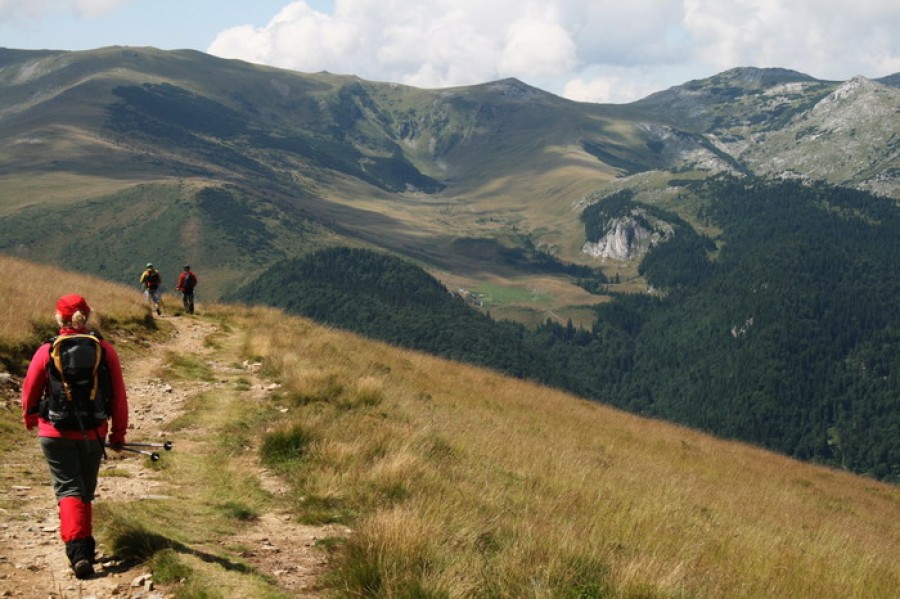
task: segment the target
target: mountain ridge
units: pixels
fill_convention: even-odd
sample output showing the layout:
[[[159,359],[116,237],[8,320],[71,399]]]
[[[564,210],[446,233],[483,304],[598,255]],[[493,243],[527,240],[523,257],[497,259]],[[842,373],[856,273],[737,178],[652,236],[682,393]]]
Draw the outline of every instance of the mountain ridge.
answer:
[[[660,173],[678,172],[704,176],[717,172],[820,178],[893,196],[898,195],[897,152],[889,109],[900,102],[893,86],[877,88],[878,119],[859,107],[862,130],[883,135],[873,139],[855,133],[853,159],[843,156],[839,170],[829,164],[848,145],[849,131],[836,131],[809,111],[839,85],[785,69],[739,68],[659,92],[632,104],[608,105],[571,102],[513,79],[439,90],[369,82],[352,75],[304,74],[214,57],[192,50],[164,51],[148,48],[113,47],[81,52],[1,50],[0,55],[0,138],[9,150],[0,154],[0,177],[11,192],[0,207],[0,215],[14,213],[26,204],[66,202],[57,181],[74,180],[80,193],[123,193],[139,184],[162,185],[160,197],[179,197],[164,186],[192,187],[236,185],[248,202],[274,210],[303,229],[318,228],[324,236],[379,246],[414,258],[440,272],[494,270],[475,256],[440,251],[453,259],[432,264],[434,254],[408,233],[407,221],[432,235],[487,237],[514,244],[522,232],[544,249],[570,262],[584,262],[580,226],[570,209],[594,192],[615,191],[627,185],[667,194]],[[25,245],[0,238],[0,250],[41,259],[65,259],[32,251]],[[123,282],[142,261],[105,267],[103,273]],[[224,271],[214,273],[215,291],[248,281]],[[369,229],[354,225],[377,213],[386,228],[373,238]],[[182,260],[164,255],[157,260],[172,270]],[[294,236],[277,244],[293,248],[306,243]],[[271,253],[269,263],[293,249]],[[785,158],[798,168],[783,168]]]

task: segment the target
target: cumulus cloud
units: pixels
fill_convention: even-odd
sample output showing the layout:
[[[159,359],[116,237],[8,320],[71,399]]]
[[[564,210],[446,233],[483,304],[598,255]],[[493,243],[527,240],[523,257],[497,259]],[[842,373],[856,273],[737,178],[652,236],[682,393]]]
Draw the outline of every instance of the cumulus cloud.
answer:
[[[509,23],[497,66],[497,72],[526,77],[552,77],[559,76],[571,71],[576,65],[576,47],[570,33],[559,22],[558,15],[550,7],[542,9],[534,9]]]
[[[420,2],[415,0],[337,0],[333,15],[317,12],[301,1],[288,5],[263,27],[241,26],[222,31],[207,49],[213,54],[306,71],[326,70],[429,87],[441,87],[474,83],[500,77],[521,75],[558,76],[576,65],[576,48],[569,31],[561,24],[551,2],[522,3],[517,0],[500,0],[488,3],[480,0],[469,0]]]
[[[613,69],[608,68],[599,73],[586,72],[581,76],[568,78],[560,92],[561,96],[579,102],[625,103],[645,97],[662,89],[659,83],[661,75],[653,73],[636,73],[628,69],[617,68]],[[688,80],[678,79],[680,83]]]
[[[735,66],[783,67],[796,69],[821,78],[845,79],[856,74],[874,76],[885,75],[900,70],[900,13],[900,6],[895,2],[872,0],[861,2],[853,0],[684,0],[684,28],[695,43],[696,59],[719,70]]]
[[[207,50],[212,54],[308,72],[324,70],[425,87],[444,87],[473,84],[513,76],[531,84],[576,100],[626,102],[696,77],[705,77],[735,66],[786,67],[821,78],[844,79],[857,74],[880,77],[900,70],[900,11],[895,0],[629,0],[386,0],[336,0],[331,14],[316,11],[301,0],[288,4],[264,26],[238,26],[220,32]]]

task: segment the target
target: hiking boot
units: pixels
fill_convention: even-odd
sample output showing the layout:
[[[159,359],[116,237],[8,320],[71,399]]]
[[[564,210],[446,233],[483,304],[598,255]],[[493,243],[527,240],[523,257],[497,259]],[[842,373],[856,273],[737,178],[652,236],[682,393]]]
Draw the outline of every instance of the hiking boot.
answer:
[[[159,307],[156,308],[157,315],[161,315],[161,311]]]
[[[77,578],[88,578],[93,575],[94,571],[92,565],[94,558],[96,547],[95,540],[91,537],[87,537],[66,542],[66,555],[73,570]]]
[[[92,564],[86,559],[79,559],[74,563],[72,567],[77,579],[86,579],[91,578],[94,574],[94,570]]]

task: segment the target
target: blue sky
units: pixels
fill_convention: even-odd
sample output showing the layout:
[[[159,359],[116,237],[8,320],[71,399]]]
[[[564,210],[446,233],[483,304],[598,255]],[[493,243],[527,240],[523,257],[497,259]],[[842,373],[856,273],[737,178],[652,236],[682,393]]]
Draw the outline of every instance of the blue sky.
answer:
[[[600,102],[627,102],[693,79],[707,77],[736,66],[779,67],[794,69],[821,79],[844,80],[860,74],[874,79],[900,71],[900,1],[886,0],[304,0],[29,0],[0,0],[0,48],[82,50],[112,45],[149,46],[165,49],[190,48],[222,56],[306,72],[327,71],[429,88],[467,85],[510,77],[574,100]]]
[[[83,50],[113,45],[152,46],[164,49],[178,49],[187,48],[205,50],[220,31],[243,24],[263,26],[282,8],[289,4],[290,0],[248,0],[237,2],[226,0],[99,0],[95,1],[35,0],[0,0],[0,46],[9,48]],[[310,0],[305,3],[316,10],[329,11],[333,9],[333,0]]]

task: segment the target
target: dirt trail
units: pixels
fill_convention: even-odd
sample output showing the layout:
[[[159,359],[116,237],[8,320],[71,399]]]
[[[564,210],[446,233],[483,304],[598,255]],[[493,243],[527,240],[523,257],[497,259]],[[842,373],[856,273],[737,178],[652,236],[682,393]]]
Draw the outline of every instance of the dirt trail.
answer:
[[[102,560],[93,579],[82,581],[76,579],[69,569],[60,538],[57,511],[45,464],[36,440],[32,440],[0,465],[0,499],[7,509],[0,508],[0,597],[33,598],[107,598],[160,599],[170,596],[153,588],[151,572],[143,565],[128,569],[108,558],[109,550],[101,544],[97,547]],[[186,399],[213,386],[230,384],[229,378],[239,377],[251,381],[250,393],[261,398],[272,390],[251,365],[241,368],[225,365],[203,341],[218,330],[216,325],[198,318],[173,317],[164,319],[174,327],[170,338],[135,357],[133,353],[121,351],[128,340],[114,340],[122,355],[124,373],[129,394],[130,418],[128,440],[132,442],[161,442],[160,427],[181,414]],[[331,529],[297,525],[285,513],[266,513],[256,521],[253,529],[241,534],[241,544],[252,547],[242,557],[260,572],[270,575],[286,594],[297,597],[318,597],[315,580],[325,566],[322,555],[314,549],[315,540],[336,533]],[[144,465],[145,457],[132,453],[107,451],[109,458],[102,466],[96,502],[149,501],[163,497],[173,490],[155,472]],[[215,382],[185,381],[170,382],[159,378],[163,360],[169,351],[205,359],[215,372]],[[276,495],[283,491],[280,481],[256,465],[263,488]],[[104,471],[126,472],[128,476],[103,476]],[[192,442],[205,442],[202,437],[194,436]],[[152,449],[160,454],[166,460],[164,449]]]

